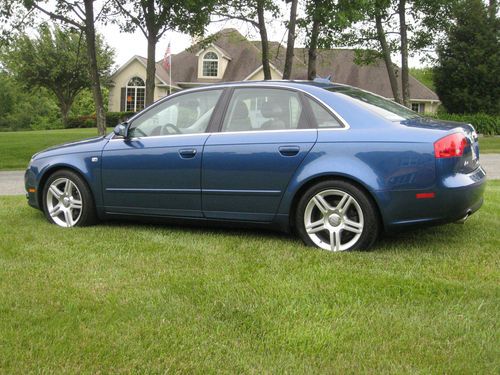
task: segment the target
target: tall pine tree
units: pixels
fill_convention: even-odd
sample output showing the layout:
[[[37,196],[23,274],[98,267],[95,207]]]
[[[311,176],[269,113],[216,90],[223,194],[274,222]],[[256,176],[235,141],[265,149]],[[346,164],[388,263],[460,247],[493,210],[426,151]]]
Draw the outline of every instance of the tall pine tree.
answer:
[[[481,0],[465,0],[456,10],[456,23],[450,28],[446,42],[438,48],[438,64],[436,68],[434,77],[437,93],[447,111],[451,113],[470,113],[483,112],[491,114],[500,114],[500,48],[499,21],[497,17],[489,15],[488,10]]]

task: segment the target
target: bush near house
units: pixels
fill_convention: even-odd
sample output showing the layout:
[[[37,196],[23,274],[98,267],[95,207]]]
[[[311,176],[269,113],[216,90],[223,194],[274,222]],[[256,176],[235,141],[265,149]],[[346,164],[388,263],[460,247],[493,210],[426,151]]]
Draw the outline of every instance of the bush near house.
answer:
[[[71,117],[68,119],[67,128],[91,128],[96,127],[96,118],[94,113],[93,115],[77,116]],[[136,113],[132,112],[108,112],[106,115],[106,121],[107,127],[113,127],[131,117]]]
[[[440,113],[435,114],[431,114],[427,115],[427,116],[443,120],[447,120],[452,121],[469,123],[473,125],[477,132],[484,135],[500,135],[500,116],[496,115],[489,115],[484,113],[468,114],[458,114]]]

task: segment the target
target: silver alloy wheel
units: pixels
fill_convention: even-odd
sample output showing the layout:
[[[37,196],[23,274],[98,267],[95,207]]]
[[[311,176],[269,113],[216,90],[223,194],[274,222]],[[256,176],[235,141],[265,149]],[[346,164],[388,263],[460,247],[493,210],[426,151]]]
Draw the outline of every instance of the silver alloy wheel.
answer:
[[[343,191],[334,189],[330,189],[319,192],[311,198],[306,207],[304,213],[304,223],[306,231],[310,239],[320,248],[331,251],[342,251],[350,249],[359,239],[363,231],[364,223],[364,218],[362,210],[358,202],[349,194]]]
[[[46,198],[46,206],[49,214],[54,222],[58,225],[64,227],[71,227],[75,225],[81,217],[82,211],[82,196],[76,184],[67,178],[58,178],[51,183],[47,191]]]

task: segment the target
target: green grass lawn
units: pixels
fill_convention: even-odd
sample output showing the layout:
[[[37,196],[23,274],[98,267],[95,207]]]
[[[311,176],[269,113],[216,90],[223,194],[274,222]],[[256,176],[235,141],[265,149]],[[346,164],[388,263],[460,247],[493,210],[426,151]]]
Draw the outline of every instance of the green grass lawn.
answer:
[[[47,223],[41,213],[27,206],[23,197],[0,197],[0,373],[329,373],[451,373],[498,374],[500,369],[500,236],[500,180],[488,183],[485,206],[464,225],[450,225],[419,230],[381,239],[375,251],[334,254],[304,247],[297,239],[278,234],[243,230],[221,230],[126,223],[109,223],[87,228],[63,229]]]
[[[26,168],[31,157],[34,153],[50,146],[91,137],[96,135],[96,129],[65,129],[63,130],[33,131],[21,132],[0,132],[0,170],[18,170]],[[500,137],[480,137],[481,153],[500,153]]]
[[[97,135],[97,130],[93,128],[89,129],[66,129],[56,130],[34,131],[10,132],[0,132],[0,170],[12,170],[25,169],[32,155],[37,152],[51,146],[63,143],[82,139],[92,137]]]
[[[500,153],[500,136],[486,136],[484,137],[480,137],[479,139],[480,149],[480,153]]]

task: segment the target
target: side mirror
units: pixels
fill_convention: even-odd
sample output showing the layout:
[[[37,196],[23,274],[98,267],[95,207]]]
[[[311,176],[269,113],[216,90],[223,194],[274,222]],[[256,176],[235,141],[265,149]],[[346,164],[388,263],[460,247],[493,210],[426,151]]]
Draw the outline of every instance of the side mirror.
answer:
[[[126,138],[127,136],[128,123],[121,123],[114,128],[114,134],[121,137]]]

